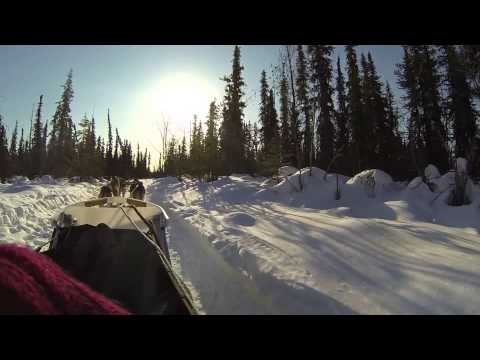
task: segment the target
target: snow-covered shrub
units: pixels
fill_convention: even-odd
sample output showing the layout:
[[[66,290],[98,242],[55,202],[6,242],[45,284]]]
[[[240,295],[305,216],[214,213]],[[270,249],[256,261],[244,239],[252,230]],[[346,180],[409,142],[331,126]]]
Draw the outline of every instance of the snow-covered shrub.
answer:
[[[363,186],[368,197],[375,197],[376,191],[390,186],[393,184],[393,180],[390,175],[381,170],[377,169],[371,169],[363,171],[347,181],[347,185],[352,185]]]
[[[283,177],[283,180],[279,184],[275,186],[275,191],[282,193],[299,192],[313,184],[315,185],[325,183],[323,179],[325,171],[319,168],[315,167],[308,167],[300,170],[289,176]]]
[[[455,173],[454,171],[450,171],[445,174],[439,177],[440,178],[432,179],[429,183],[430,190],[436,193],[440,193],[445,191],[452,187],[455,183]]]
[[[282,180],[278,177],[270,177],[272,178],[268,178],[260,184],[260,187],[265,188],[271,187],[276,185]]]
[[[437,167],[435,165],[431,164],[429,164],[425,169],[424,171],[425,177],[427,181],[431,181],[431,180],[439,178],[441,176],[439,171]]]
[[[410,182],[407,186],[407,188],[411,190],[415,189],[420,186],[423,182],[422,177],[418,176],[411,181]]]
[[[283,166],[278,169],[278,174],[283,177],[292,175],[298,171],[298,169],[292,166]]]
[[[21,176],[13,176],[12,178],[8,179],[8,182],[15,185],[21,185],[29,183],[31,181],[27,178],[29,177]]]
[[[36,178],[32,181],[36,184],[55,184],[57,183],[55,179],[50,175],[44,175],[38,178]]]
[[[304,174],[310,176],[310,175],[319,179],[323,179],[324,178],[326,173],[324,170],[317,167],[306,167],[308,168],[304,168],[301,170],[303,175]]]

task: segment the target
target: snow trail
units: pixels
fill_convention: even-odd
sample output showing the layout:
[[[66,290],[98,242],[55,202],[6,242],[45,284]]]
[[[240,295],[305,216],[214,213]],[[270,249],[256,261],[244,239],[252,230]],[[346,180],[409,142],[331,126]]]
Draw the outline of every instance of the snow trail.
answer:
[[[333,299],[304,285],[285,282],[276,278],[267,272],[263,272],[258,268],[254,258],[244,249],[240,257],[234,255],[240,250],[227,245],[221,253],[211,242],[212,236],[206,235],[184,219],[185,214],[176,213],[167,196],[178,185],[166,178],[165,179],[145,180],[147,192],[147,199],[164,207],[170,217],[168,229],[169,244],[175,268],[182,276],[193,294],[196,305],[206,314],[304,314],[311,313],[314,308],[317,313],[334,314],[353,314],[352,310]],[[232,256],[228,256],[228,250],[232,252]]]
[[[295,192],[287,182],[266,190],[262,185],[264,180],[237,175],[220,179],[209,185],[187,180],[182,184],[173,178],[156,179],[150,191],[162,205],[168,203],[175,220],[194,226],[194,232],[186,242],[201,239],[204,246],[211,245],[230,267],[245,276],[274,313],[289,314],[480,314],[480,267],[479,214],[478,203],[456,208],[447,206],[441,198],[431,206],[432,193],[423,187],[411,189],[404,185],[387,181],[374,184],[372,197],[362,185],[342,183],[342,200],[334,200],[335,181],[324,178],[318,170],[319,175],[303,179],[306,187],[302,193]],[[196,277],[194,287],[202,287],[208,273],[200,276],[184,268],[184,277]],[[207,260],[197,258],[198,272]],[[172,235],[172,246],[178,239]],[[217,288],[218,294],[225,294],[221,288]]]

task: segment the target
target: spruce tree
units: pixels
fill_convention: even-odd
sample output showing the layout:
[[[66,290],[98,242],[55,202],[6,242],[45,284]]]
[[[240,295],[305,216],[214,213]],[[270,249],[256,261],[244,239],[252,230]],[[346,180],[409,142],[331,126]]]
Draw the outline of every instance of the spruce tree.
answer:
[[[52,122],[52,130],[49,144],[50,164],[49,166],[54,176],[64,176],[72,173],[73,162],[75,157],[75,149],[74,128],[71,116],[71,103],[73,99],[73,89],[72,82],[73,70],[68,73],[67,79],[63,87],[63,92],[61,98],[57,103],[57,107]]]
[[[31,147],[31,152],[32,166],[30,170],[30,176],[39,176],[44,174],[44,152],[43,147],[44,143],[43,138],[43,127],[41,117],[42,108],[43,104],[43,95],[41,95],[38,105],[35,117],[33,132],[32,142]]]
[[[313,138],[312,118],[310,101],[309,96],[308,82],[309,76],[307,68],[307,63],[302,45],[297,45],[297,58],[296,68],[297,72],[296,83],[296,92],[302,117],[303,129],[303,146],[302,150],[303,154],[303,166],[311,166],[312,154],[311,155]]]
[[[261,82],[260,93],[260,100],[259,119],[261,126],[260,130],[261,134],[262,152],[267,149],[270,141],[271,141],[271,137],[269,133],[269,88],[266,76],[265,70],[263,70],[261,74],[261,79],[260,84]]]
[[[334,156],[334,149],[335,137],[333,124],[332,122],[334,113],[334,109],[332,97],[333,90],[331,85],[332,75],[332,69],[330,57],[333,51],[333,46],[321,45],[309,45],[308,50],[310,58],[311,78],[313,94],[320,110],[317,126],[317,133],[318,149],[317,162],[322,168],[326,169]]]
[[[447,45],[441,47],[442,53],[442,62],[446,69],[447,93],[447,115],[453,126],[453,133],[455,145],[455,158],[461,157],[471,159],[473,158],[474,143],[477,130],[476,125],[476,115],[473,103],[471,89],[466,76],[466,70],[455,47],[456,46]]]
[[[17,171],[19,175],[25,175],[26,173],[24,163],[25,165],[25,149],[24,134],[24,130],[22,127],[21,131],[21,135],[19,144],[18,148]]]
[[[335,153],[339,155],[338,162],[338,168],[341,173],[347,174],[351,171],[347,166],[347,160],[346,156],[348,152],[350,128],[349,130],[347,104],[347,100],[345,90],[345,81],[340,64],[340,59],[338,56],[337,61],[337,77],[336,81],[337,103],[337,109],[335,113],[336,132],[335,137],[336,141],[335,146]]]
[[[280,115],[281,149],[281,163],[284,165],[294,165],[295,161],[295,155],[291,145],[293,140],[292,140],[290,115],[289,98],[288,84],[286,76],[283,70],[280,83]]]
[[[240,62],[240,48],[235,45],[231,76],[222,78],[226,83],[224,102],[224,106],[222,126],[222,149],[224,161],[224,167],[228,175],[234,172],[243,172],[245,167],[244,150],[245,142],[243,136],[243,111],[245,107],[243,88],[245,84],[242,75],[243,67]]]
[[[404,54],[402,63],[398,64],[397,74],[400,87],[406,91],[406,106],[409,113],[408,125],[410,150],[413,162],[419,176],[423,176],[423,169],[430,163],[436,165],[442,173],[449,169],[449,160],[446,128],[442,122],[442,116],[439,91],[440,79],[438,72],[438,65],[434,48],[427,45],[416,45],[414,46],[403,46]]]
[[[207,120],[207,126],[205,138],[205,157],[206,165],[207,181],[212,181],[216,179],[218,174],[218,164],[219,160],[218,155],[218,136],[217,132],[218,110],[215,101],[210,103],[209,112]],[[184,144],[182,140],[182,143],[180,153],[180,161],[183,162],[183,151]]]
[[[16,157],[17,153],[17,145],[18,127],[18,121],[16,121],[14,129],[12,133],[10,144],[10,151],[9,149],[10,156],[15,157]]]
[[[16,121],[14,129],[12,133],[10,144],[9,154],[10,164],[10,172],[14,175],[18,175],[19,173],[18,155],[17,148],[18,125],[18,121]]]
[[[359,71],[356,52],[354,45],[348,45],[345,47],[347,62],[347,72],[348,76],[347,85],[347,110],[349,118],[349,127],[351,130],[351,144],[348,156],[351,162],[351,175],[355,174],[364,169],[364,156],[363,145],[366,141],[364,134],[362,131],[362,115],[361,88]]]
[[[10,167],[10,163],[8,147],[8,142],[6,129],[2,122],[3,118],[0,114],[0,181],[5,184],[7,177],[11,175],[9,169]]]
[[[114,175],[113,154],[113,141],[112,128],[110,119],[109,108],[107,111],[108,134],[108,141],[106,149],[106,155],[107,175],[110,176],[110,177]]]
[[[461,55],[466,72],[469,83],[471,87],[472,96],[480,100],[480,45],[462,45],[461,48]]]

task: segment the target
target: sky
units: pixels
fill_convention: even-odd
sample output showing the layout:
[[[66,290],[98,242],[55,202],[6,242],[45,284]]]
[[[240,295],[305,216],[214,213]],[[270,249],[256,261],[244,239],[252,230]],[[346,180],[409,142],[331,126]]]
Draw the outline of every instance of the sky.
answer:
[[[68,71],[73,68],[74,99],[72,105],[73,120],[79,122],[85,113],[89,116],[94,115],[98,134],[104,136],[106,132],[106,115],[109,108],[113,127],[118,127],[120,136],[151,150],[153,159],[160,140],[158,125],[162,119],[168,119],[171,132],[178,135],[188,134],[191,121],[195,113],[201,121],[206,118],[210,102],[216,98],[219,102],[223,98],[224,82],[219,79],[231,72],[234,45],[191,45],[167,46],[153,45],[123,46],[113,45],[81,46],[77,45],[33,46],[0,46],[0,113],[7,125],[7,132],[11,133],[16,121],[28,131],[33,107],[37,105],[40,95],[44,95],[43,119],[51,120],[60,96]],[[269,75],[279,60],[280,45],[241,45],[241,62],[244,67],[245,90],[247,103],[245,118],[253,122],[257,120],[261,71],[265,69]],[[357,53],[370,51],[383,81],[389,81],[394,93],[399,95],[394,74],[395,63],[400,62],[402,51],[399,45],[362,45],[357,47]],[[343,46],[336,46],[333,61],[339,56],[344,65]]]

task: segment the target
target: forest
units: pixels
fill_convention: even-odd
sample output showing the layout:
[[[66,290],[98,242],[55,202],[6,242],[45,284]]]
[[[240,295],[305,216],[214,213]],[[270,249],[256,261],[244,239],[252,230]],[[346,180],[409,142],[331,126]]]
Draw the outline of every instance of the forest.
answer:
[[[245,119],[244,111],[246,104],[240,46],[234,46],[231,72],[222,78],[225,87],[223,99],[218,103],[212,99],[205,120],[193,115],[191,131],[188,136],[176,137],[168,132],[168,124],[164,122],[158,143],[160,150],[158,163],[152,163],[150,151],[121,137],[118,129],[113,130],[110,112],[106,109],[108,129],[106,139],[96,135],[95,119],[86,115],[81,119],[72,119],[71,106],[74,99],[73,72],[69,72],[52,119],[45,119],[42,114],[43,96],[39,96],[37,108],[32,115],[30,129],[19,129],[17,124],[9,137],[5,125],[5,120],[0,113],[0,177],[3,183],[15,175],[34,177],[48,174],[56,177],[106,177],[115,176],[140,178],[187,175],[202,181],[212,181],[221,176],[239,173],[267,176],[275,175],[279,167],[288,165],[298,168],[315,166],[330,172],[351,176],[367,169],[379,169],[388,173],[396,180],[408,180],[417,176],[424,177],[424,171],[428,164],[434,164],[442,173],[455,168],[455,158],[466,158],[469,178],[480,178],[480,135],[477,130],[478,113],[476,105],[480,97],[480,45],[403,45],[403,60],[396,65],[395,76],[404,96],[398,100],[394,97],[390,84],[382,82],[371,53],[358,54],[355,45],[345,45],[346,66],[342,68],[340,58],[332,59],[334,47],[329,45],[289,45],[282,48],[281,59],[270,77],[265,70],[259,76],[259,110],[257,119]]]

